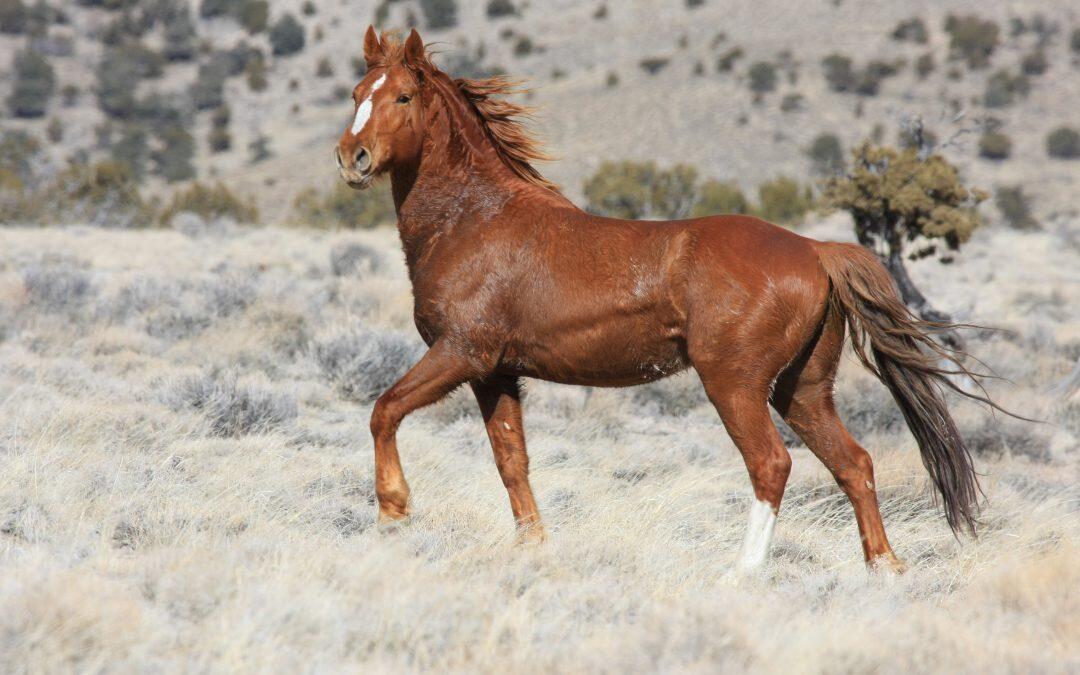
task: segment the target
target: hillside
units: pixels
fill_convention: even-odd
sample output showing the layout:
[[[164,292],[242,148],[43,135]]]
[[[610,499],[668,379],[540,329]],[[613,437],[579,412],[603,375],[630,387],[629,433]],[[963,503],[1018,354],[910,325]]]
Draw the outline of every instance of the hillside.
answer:
[[[1080,54],[1072,33],[1080,27],[1080,12],[1070,2],[1026,2],[1022,10],[1008,2],[854,2],[792,3],[770,0],[749,4],[719,0],[647,2],[512,2],[515,14],[491,18],[485,2],[457,2],[454,27],[432,30],[426,8],[447,2],[401,0],[385,3],[383,26],[404,27],[414,20],[452,73],[500,71],[530,79],[539,130],[558,159],[543,170],[577,199],[584,179],[605,159],[652,160],[663,166],[681,162],[695,165],[703,175],[738,182],[747,190],[782,173],[810,183],[815,174],[806,150],[819,133],[836,134],[845,150],[868,136],[895,143],[905,120],[919,115],[971,183],[993,190],[1004,185],[1023,184],[1039,217],[1074,211],[1080,161],[1047,158],[1046,135],[1055,128],[1073,123],[1080,104]],[[352,61],[360,55],[362,32],[379,11],[375,3],[358,1],[309,3],[288,0],[272,3],[266,30],[252,34],[230,15],[204,18],[193,7],[163,2],[133,2],[132,17],[145,7],[170,4],[193,17],[198,49],[191,61],[165,61],[160,75],[139,81],[137,96],[165,100],[174,94],[195,145],[193,164],[200,178],[218,178],[257,201],[267,222],[287,220],[290,202],[304,185],[326,189],[337,180],[329,151],[349,116],[348,92],[356,81]],[[126,120],[112,117],[113,138],[101,140],[100,127],[109,120],[94,95],[105,38],[126,13],[89,2],[52,3],[64,13],[66,22],[49,24],[45,45],[51,45],[57,92],[72,84],[82,92],[75,103],[65,107],[58,92],[41,119],[3,118],[4,129],[24,128],[44,139],[50,120],[60,120],[64,139],[47,146],[55,164],[82,151],[104,157],[121,134]],[[206,80],[207,64],[242,42],[264,54],[267,88],[253,92],[242,72],[225,79],[224,98],[230,110],[231,149],[211,152],[212,108],[193,111],[189,86]],[[993,22],[1000,38],[987,59],[973,66],[952,51],[945,23],[949,14]],[[305,47],[294,55],[273,56],[268,32],[287,14],[303,27]],[[833,90],[822,60],[834,54],[850,57],[856,92]],[[1011,139],[1011,156],[998,160],[979,157],[979,139],[988,124]],[[35,37],[1,35],[0,50],[8,62]],[[168,21],[158,21],[140,40],[150,50],[162,50]],[[922,28],[900,40],[893,36],[899,24],[918,18]],[[249,145],[262,137],[271,156],[256,163]],[[173,186],[150,176],[150,190],[163,194]],[[996,77],[998,99],[987,107],[987,86]],[[0,92],[13,87],[12,70],[5,68]],[[876,67],[874,82],[859,84],[858,78]],[[1042,73],[1031,57],[1042,54]]]

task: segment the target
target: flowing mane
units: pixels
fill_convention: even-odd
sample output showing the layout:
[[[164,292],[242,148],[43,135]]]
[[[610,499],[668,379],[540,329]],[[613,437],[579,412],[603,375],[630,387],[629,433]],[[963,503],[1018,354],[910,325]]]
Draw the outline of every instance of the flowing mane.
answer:
[[[501,97],[523,93],[528,90],[520,88],[522,82],[499,75],[484,79],[451,78],[434,64],[429,53],[425,53],[424,67],[431,70],[430,75],[444,77],[453,84],[469,104],[503,162],[519,177],[533,184],[558,192],[558,186],[542,176],[531,162],[548,161],[552,159],[543,149],[540,141],[525,125],[525,121],[535,110],[531,107],[509,101]],[[385,55],[383,59],[372,66],[382,66],[399,63],[403,60],[404,45],[395,35],[384,33],[381,40]]]

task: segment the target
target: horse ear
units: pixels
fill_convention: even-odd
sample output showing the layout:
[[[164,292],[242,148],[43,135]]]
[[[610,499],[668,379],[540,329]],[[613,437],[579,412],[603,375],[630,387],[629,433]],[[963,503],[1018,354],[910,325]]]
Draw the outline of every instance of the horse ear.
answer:
[[[375,63],[383,59],[385,53],[378,36],[373,26],[369,25],[364,38],[364,56],[367,66],[370,67]]]
[[[414,28],[410,33],[404,44],[404,61],[406,65],[415,68],[423,62],[425,54],[423,42],[419,34]]]

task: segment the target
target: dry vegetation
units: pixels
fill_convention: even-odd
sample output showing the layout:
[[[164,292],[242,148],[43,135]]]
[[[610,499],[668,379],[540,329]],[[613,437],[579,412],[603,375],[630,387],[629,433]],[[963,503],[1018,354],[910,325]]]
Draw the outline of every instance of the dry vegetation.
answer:
[[[913,570],[901,578],[871,576],[863,569],[852,512],[822,466],[799,445],[769,567],[762,576],[734,583],[729,575],[752,497],[740,458],[690,375],[632,391],[531,385],[526,412],[537,495],[553,536],[542,548],[515,548],[509,509],[472,403],[463,394],[407,420],[400,437],[417,515],[393,534],[376,529],[368,417],[371,398],[413,360],[420,346],[410,323],[410,294],[394,235],[388,230],[340,233],[240,229],[133,232],[81,229],[0,229],[0,660],[7,672],[190,671],[551,671],[1066,672],[1080,667],[1075,645],[1080,629],[1080,534],[1077,439],[1080,434],[1080,402],[1043,393],[1080,357],[1078,243],[1075,222],[1050,222],[1043,231],[980,230],[951,267],[929,260],[912,263],[912,274],[959,320],[980,320],[1012,331],[974,335],[969,346],[1011,382],[996,382],[991,390],[1004,404],[1050,421],[1042,426],[997,418],[963,404],[956,414],[977,455],[988,499],[980,540],[956,542],[935,506],[914,445],[885,391],[852,362],[845,363],[838,392],[843,415],[874,455],[888,533]],[[809,232],[818,237],[849,237],[850,225],[835,217]]]

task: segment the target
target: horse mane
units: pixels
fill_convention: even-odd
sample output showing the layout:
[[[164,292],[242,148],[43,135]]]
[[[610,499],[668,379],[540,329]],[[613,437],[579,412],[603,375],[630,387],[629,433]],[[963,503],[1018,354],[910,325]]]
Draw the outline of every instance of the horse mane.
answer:
[[[551,161],[552,157],[545,152],[540,141],[525,125],[525,120],[532,116],[535,108],[509,101],[502,97],[529,91],[520,87],[523,81],[511,79],[501,75],[474,79],[462,78],[452,79],[434,64],[429,53],[425,53],[423,67],[431,71],[431,75],[444,77],[452,83],[468,103],[503,163],[518,176],[528,182],[559,193],[558,186],[542,176],[532,163],[538,161]],[[375,66],[402,63],[404,55],[403,42],[395,36],[384,33],[381,40],[384,56]]]

